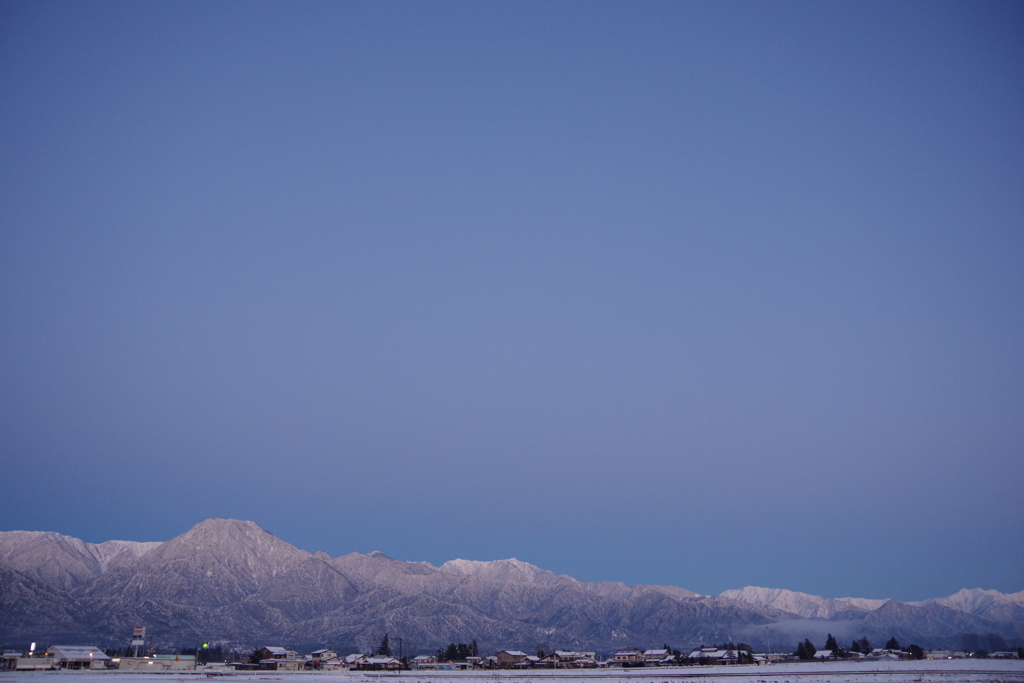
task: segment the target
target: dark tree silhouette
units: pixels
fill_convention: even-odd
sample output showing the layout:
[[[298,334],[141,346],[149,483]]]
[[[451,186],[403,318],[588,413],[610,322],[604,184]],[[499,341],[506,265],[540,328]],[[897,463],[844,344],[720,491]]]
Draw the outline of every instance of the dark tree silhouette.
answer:
[[[390,644],[389,634],[386,632],[378,649],[376,654],[382,656],[393,656]]]
[[[804,642],[799,644],[795,653],[794,653],[799,659],[804,661],[813,659],[817,651],[813,644],[806,638]]]

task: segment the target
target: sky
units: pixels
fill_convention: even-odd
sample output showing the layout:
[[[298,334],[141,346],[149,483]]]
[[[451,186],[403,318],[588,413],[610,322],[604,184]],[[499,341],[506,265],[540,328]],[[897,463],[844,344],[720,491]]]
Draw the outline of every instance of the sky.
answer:
[[[1024,4],[1008,2],[27,2],[2,0],[0,9],[0,528],[53,531],[90,541],[166,541],[209,517],[249,519],[293,545],[335,556],[376,550],[409,561],[518,559],[583,580],[675,585],[707,595],[752,584],[822,595],[921,600],[972,588],[1024,591]]]

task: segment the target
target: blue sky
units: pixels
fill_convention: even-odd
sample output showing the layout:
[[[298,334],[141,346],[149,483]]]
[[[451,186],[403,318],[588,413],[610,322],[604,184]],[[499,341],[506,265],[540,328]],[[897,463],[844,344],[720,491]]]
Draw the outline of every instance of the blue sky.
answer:
[[[0,444],[5,484],[0,509],[2,529],[52,530],[89,540],[167,540],[208,517],[248,518],[293,544],[335,555],[376,549],[405,560],[517,558],[582,579],[677,585],[706,594],[754,584],[826,595],[924,600],[971,587],[1024,591],[1024,8],[1018,3],[581,3],[144,3],[2,2],[0,12]]]

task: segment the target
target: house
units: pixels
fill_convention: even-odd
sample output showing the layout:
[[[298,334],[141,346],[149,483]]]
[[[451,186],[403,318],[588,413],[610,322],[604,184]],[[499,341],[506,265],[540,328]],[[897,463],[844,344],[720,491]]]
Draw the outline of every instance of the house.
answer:
[[[595,652],[589,652],[565,651],[557,650],[539,660],[541,665],[553,668],[596,668]]]
[[[298,657],[297,652],[286,649],[282,647],[272,646],[267,646],[258,651],[259,659],[295,659]]]
[[[703,663],[730,664],[736,664],[739,660],[738,651],[730,649],[721,650],[716,647],[705,647],[692,651],[689,656],[689,659],[699,661]]]
[[[397,670],[402,668],[402,662],[396,658],[387,656],[375,656],[365,658],[357,667],[362,670]]]
[[[875,659],[888,660],[893,661],[912,658],[912,654],[897,650],[893,650],[882,648],[874,648],[868,658]]]
[[[357,668],[368,658],[366,654],[354,653],[353,654],[347,655],[343,658],[343,666],[346,668]]]
[[[338,656],[317,660],[312,660],[310,668],[317,670],[328,671],[336,671],[344,668],[343,660]]]
[[[51,647],[48,654],[52,655],[56,668],[69,669],[104,669],[113,666],[112,659],[96,647],[92,646],[70,646],[60,645]]]
[[[304,658],[291,657],[287,658],[271,658],[259,660],[259,668],[262,670],[277,671],[301,671],[305,670],[308,660]]]
[[[498,666],[501,668],[512,668],[527,660],[528,655],[525,653],[517,650],[507,651],[509,650],[504,650],[496,654]]]
[[[340,654],[335,650],[325,648],[312,652],[311,657],[314,662],[327,659],[338,658]]]
[[[614,663],[619,664],[636,664],[644,661],[644,653],[636,648],[617,651],[614,656]]]
[[[656,665],[665,664],[674,661],[674,655],[669,649],[651,649],[643,652],[643,661],[646,663],[652,663]]]
[[[342,661],[339,656],[338,652],[332,649],[326,648],[315,651],[308,656],[310,668],[317,670],[336,670],[342,668]]]
[[[436,656],[430,655],[420,655],[413,658],[410,664],[412,669],[436,669],[438,666],[438,662]]]

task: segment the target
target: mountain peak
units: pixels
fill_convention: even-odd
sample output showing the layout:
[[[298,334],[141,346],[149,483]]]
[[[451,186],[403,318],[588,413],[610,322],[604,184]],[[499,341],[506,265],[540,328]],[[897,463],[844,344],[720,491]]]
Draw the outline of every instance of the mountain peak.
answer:
[[[224,519],[220,518],[209,518],[192,527],[185,535],[197,533],[235,533],[239,532],[248,533],[253,533],[257,532],[268,533],[253,521],[232,519],[228,518]]]
[[[921,605],[927,605],[934,604],[949,607],[973,614],[984,614],[994,610],[1002,610],[1009,609],[1016,611],[1024,609],[1024,591],[1011,594],[1004,594],[996,590],[989,590],[978,588],[972,589],[963,589],[945,598],[931,599],[912,604]]]
[[[439,567],[440,572],[468,577],[473,577],[510,582],[543,583],[551,583],[566,579],[573,580],[568,577],[561,577],[528,563],[512,558],[500,560],[490,561],[481,561],[458,559],[447,561]]]

